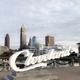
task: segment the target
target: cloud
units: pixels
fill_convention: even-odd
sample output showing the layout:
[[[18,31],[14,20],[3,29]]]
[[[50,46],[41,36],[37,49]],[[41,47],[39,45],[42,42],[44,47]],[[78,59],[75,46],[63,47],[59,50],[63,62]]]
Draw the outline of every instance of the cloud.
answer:
[[[61,44],[66,45],[73,45],[80,41],[79,33],[80,31],[80,13],[80,1],[78,0],[65,0],[67,1],[61,0],[30,0],[7,0],[8,1],[4,0],[0,1],[0,32],[1,36],[0,39],[2,43],[1,44],[5,42],[3,40],[7,32],[8,33],[9,33],[11,40],[11,46],[13,46],[13,43],[18,43],[19,45],[20,33],[20,29],[23,23],[24,24],[25,24],[27,31],[27,42],[30,36],[35,36],[37,37],[39,42],[44,43],[45,39],[44,41],[46,35],[53,35],[55,38],[57,45],[60,41]],[[18,47],[16,44],[14,45]],[[67,43],[68,41],[68,44],[64,44]],[[63,41],[65,40],[66,42]]]

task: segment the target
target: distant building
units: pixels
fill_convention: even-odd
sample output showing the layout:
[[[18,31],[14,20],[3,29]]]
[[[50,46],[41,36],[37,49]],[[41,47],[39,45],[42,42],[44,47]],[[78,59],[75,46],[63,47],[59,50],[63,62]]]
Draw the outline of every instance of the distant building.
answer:
[[[0,46],[0,55],[4,53],[4,52],[8,52],[9,50],[7,46]]]
[[[42,45],[44,44],[36,43],[36,56],[44,54],[42,52],[44,46]]]
[[[54,38],[53,36],[46,36],[45,39],[45,46],[54,46],[55,45]]]
[[[24,25],[22,25],[20,32],[20,49],[24,48],[26,45],[26,29]]]
[[[10,39],[9,34],[6,34],[5,39],[5,45],[3,46],[8,46],[6,47],[10,48]]]
[[[37,56],[42,55],[48,53],[48,52],[50,49],[54,49],[54,51],[63,51],[64,49],[62,45],[49,46],[44,46],[44,44],[36,43],[35,49],[34,46],[32,49],[32,47],[28,50],[33,53],[34,53],[34,56]]]
[[[31,36],[29,40],[28,46],[31,47]]]
[[[78,51],[80,54],[80,43],[76,43],[78,46]]]
[[[37,42],[36,36],[33,36],[31,40],[31,47],[35,47]]]

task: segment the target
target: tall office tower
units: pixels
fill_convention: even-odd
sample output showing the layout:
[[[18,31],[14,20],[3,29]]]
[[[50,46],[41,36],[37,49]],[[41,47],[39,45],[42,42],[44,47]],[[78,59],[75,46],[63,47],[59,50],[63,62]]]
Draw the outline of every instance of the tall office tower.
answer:
[[[9,49],[10,47],[10,39],[9,34],[6,34],[5,39],[5,47],[6,45]]]
[[[26,45],[26,29],[24,25],[22,25],[20,33],[20,49],[24,48]]]
[[[31,42],[31,47],[35,47],[37,42],[36,37],[37,36],[33,36]]]
[[[48,46],[54,46],[55,45],[54,41],[54,37],[52,36],[46,36],[45,39],[45,45]]]

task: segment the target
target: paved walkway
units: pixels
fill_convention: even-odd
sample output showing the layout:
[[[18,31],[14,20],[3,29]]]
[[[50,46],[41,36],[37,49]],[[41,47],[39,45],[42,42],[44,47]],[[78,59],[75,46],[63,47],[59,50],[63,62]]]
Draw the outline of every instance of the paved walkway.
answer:
[[[80,67],[63,67],[65,68],[60,67],[62,68],[50,69],[48,70],[54,74],[54,75],[59,77],[59,80],[80,80]]]
[[[52,69],[54,68],[48,69],[46,70],[48,70],[54,74],[54,75],[59,77],[59,80],[80,80],[80,67],[60,67],[62,68],[58,68]],[[0,72],[0,80],[2,80],[3,77],[7,75],[12,73],[14,71],[2,71],[4,72]]]
[[[0,80],[3,80],[1,79],[9,74],[12,74],[13,71],[0,71]]]

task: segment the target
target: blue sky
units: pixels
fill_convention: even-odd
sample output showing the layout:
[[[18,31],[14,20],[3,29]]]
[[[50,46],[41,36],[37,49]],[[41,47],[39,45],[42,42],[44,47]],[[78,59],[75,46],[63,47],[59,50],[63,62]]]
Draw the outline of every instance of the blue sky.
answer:
[[[80,42],[80,35],[79,37],[80,29],[80,0],[0,0],[0,36],[0,45],[4,46],[4,39],[6,34],[8,33],[10,36],[10,44],[11,48],[19,48],[20,38],[20,29],[23,24],[26,26],[27,32],[27,43],[28,41],[30,36],[35,36],[37,37],[37,41],[41,43],[44,43],[46,34],[47,35],[50,35],[55,37],[55,44],[62,44],[64,46],[72,46],[73,48],[77,48],[77,47],[76,43]]]

